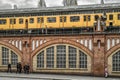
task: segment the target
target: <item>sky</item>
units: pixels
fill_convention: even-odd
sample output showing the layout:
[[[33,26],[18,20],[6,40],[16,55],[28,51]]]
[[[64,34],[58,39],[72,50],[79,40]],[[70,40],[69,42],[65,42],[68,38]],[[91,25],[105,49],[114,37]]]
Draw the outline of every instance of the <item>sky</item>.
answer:
[[[39,0],[0,0],[0,9],[11,9],[12,8],[14,4],[18,6],[18,8],[33,8],[37,7]],[[62,1],[64,0],[45,0],[47,7],[58,6],[63,6]],[[82,5],[93,4],[99,4],[101,0],[78,0],[78,5]],[[120,2],[120,0],[104,0],[106,4],[107,3],[116,3]]]

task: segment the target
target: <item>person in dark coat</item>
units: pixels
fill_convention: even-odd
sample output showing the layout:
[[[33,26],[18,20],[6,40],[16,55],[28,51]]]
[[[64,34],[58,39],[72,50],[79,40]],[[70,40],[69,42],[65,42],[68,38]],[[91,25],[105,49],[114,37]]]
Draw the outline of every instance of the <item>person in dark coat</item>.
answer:
[[[19,63],[17,63],[16,68],[16,73],[20,73],[19,72],[20,67],[19,69]]]
[[[29,74],[30,66],[28,65],[26,65],[26,70],[27,74]]]
[[[23,67],[24,71],[25,75],[27,73],[26,66],[28,65],[24,65],[24,69]]]
[[[8,68],[7,72],[11,72],[11,64],[9,62],[8,67]]]
[[[22,71],[22,66],[20,62],[19,64],[19,73],[23,72]]]

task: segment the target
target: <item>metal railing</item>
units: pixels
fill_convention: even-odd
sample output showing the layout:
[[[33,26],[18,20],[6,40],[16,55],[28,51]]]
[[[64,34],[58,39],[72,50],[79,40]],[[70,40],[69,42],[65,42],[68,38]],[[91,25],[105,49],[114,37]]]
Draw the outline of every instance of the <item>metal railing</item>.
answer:
[[[99,34],[97,33],[102,34],[112,34],[116,33],[116,34],[120,33],[120,27],[119,26],[113,27],[110,26],[108,27],[102,32],[94,32],[93,27],[78,28],[50,28],[46,29],[48,28],[44,29],[46,28],[42,29],[19,29],[5,30],[0,30],[0,36],[29,36],[27,35],[32,36],[49,35],[73,35],[88,34]]]

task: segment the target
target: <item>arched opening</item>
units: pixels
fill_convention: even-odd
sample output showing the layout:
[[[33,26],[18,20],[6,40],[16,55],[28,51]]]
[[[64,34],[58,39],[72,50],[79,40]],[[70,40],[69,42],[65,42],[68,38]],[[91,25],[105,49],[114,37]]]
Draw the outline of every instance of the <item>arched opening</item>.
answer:
[[[112,71],[119,71],[120,73],[120,51],[116,52],[112,57]]]
[[[0,67],[1,65],[0,69],[1,71],[5,71],[7,69],[7,65],[10,63],[12,65],[12,69],[15,69],[16,68],[16,64],[19,62],[21,62],[20,54],[19,56],[15,51],[10,49],[11,48],[5,47],[7,46],[0,45],[0,60],[1,58],[0,63]]]
[[[64,44],[54,44],[56,45],[52,45],[45,48],[39,51],[33,58],[33,71],[36,72],[51,72],[56,73],[54,72],[61,73],[73,73],[71,74],[78,73],[91,73],[91,59],[90,55],[86,54],[85,52],[78,48],[74,46],[66,44],[62,45]]]
[[[108,57],[108,70],[110,75],[120,75],[120,50],[118,50],[116,51]]]

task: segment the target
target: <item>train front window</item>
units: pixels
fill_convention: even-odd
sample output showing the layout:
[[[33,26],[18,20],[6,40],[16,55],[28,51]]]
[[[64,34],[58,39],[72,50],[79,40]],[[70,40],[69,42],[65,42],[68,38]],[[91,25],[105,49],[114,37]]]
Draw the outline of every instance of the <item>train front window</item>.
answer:
[[[30,22],[29,20],[30,23],[34,23],[34,18],[30,18]]]

